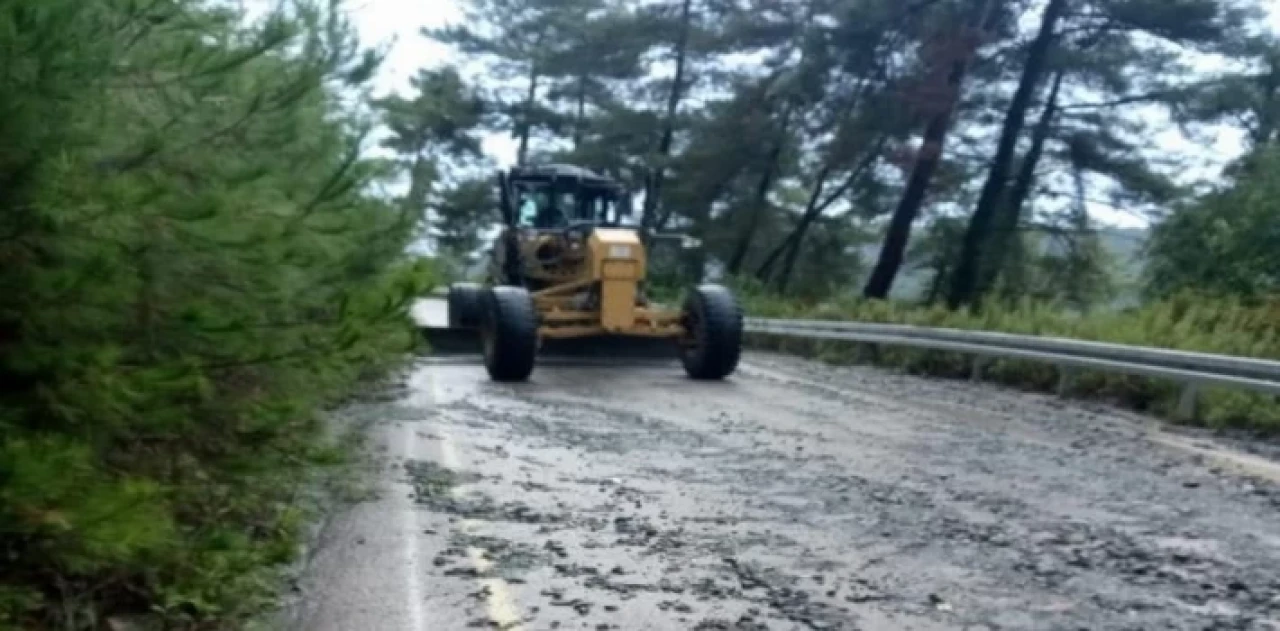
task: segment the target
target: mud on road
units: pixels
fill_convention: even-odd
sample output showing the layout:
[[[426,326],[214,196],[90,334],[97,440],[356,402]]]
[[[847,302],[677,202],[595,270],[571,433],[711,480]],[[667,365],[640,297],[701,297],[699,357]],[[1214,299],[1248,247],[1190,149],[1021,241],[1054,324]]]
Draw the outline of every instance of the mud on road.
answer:
[[[1257,469],[1234,469],[1207,454],[1204,439],[1153,436],[1150,422],[1112,410],[973,384],[931,381],[864,368],[831,368],[777,355],[751,355],[730,382],[706,384],[688,381],[678,367],[540,367],[528,385],[490,384],[479,365],[422,364],[414,371],[403,399],[353,411],[378,419],[380,497],[334,519],[305,581],[293,625],[299,629],[979,629],[1280,629],[1280,486]]]

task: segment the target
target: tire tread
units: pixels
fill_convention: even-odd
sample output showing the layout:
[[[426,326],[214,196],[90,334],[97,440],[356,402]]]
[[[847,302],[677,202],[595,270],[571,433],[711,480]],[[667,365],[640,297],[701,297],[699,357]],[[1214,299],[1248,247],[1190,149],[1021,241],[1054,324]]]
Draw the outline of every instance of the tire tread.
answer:
[[[492,380],[504,382],[526,381],[531,374],[536,360],[538,340],[538,319],[532,298],[525,289],[507,286],[491,287],[485,294],[486,304],[485,318],[491,318],[495,336],[494,353],[485,358],[486,368]]]
[[[741,357],[741,343],[743,327],[743,310],[730,290],[722,286],[711,284],[706,284],[695,288],[686,301],[686,309],[696,309],[700,312],[705,343],[700,353],[686,353],[683,358],[686,371],[691,378],[702,380],[717,380],[725,378],[736,369]]]

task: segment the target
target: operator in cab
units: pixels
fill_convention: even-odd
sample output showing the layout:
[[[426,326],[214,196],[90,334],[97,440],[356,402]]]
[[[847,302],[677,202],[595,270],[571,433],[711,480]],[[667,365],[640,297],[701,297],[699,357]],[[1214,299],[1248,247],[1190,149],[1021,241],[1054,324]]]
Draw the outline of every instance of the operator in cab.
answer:
[[[554,229],[566,227],[569,222],[565,211],[565,207],[573,208],[573,196],[562,195],[558,201],[544,191],[525,193],[519,211],[520,225],[533,227],[539,229]]]

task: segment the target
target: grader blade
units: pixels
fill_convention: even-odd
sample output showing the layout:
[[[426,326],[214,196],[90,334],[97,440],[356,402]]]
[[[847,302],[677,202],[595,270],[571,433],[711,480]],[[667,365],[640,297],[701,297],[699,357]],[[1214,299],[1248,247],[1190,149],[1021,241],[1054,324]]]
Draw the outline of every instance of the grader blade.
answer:
[[[615,365],[667,363],[678,361],[678,346],[674,340],[667,339],[617,335],[561,339],[543,339],[537,353],[537,362],[552,365]],[[428,346],[422,352],[429,357],[446,358],[472,358],[478,361],[483,361],[483,348],[479,330],[472,328],[421,327],[420,330]]]
[[[538,362],[561,363],[614,364],[664,362],[675,361],[679,358],[677,342],[672,339],[637,336],[615,335],[566,338],[543,338],[538,354]]]
[[[474,328],[457,328],[433,326],[425,326],[419,328],[429,347],[424,351],[429,355],[440,356],[470,355],[477,358],[481,357],[483,349],[479,330]]]

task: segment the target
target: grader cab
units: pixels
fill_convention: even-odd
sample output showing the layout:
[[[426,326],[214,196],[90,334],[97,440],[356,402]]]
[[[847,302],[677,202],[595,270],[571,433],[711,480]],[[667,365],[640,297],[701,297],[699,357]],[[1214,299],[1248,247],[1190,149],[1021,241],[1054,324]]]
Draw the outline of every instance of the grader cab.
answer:
[[[450,287],[448,297],[449,331],[427,330],[428,341],[475,332],[489,376],[496,381],[522,381],[528,379],[539,356],[613,358],[658,357],[679,358],[690,378],[719,380],[731,374],[738,364],[742,335],[742,312],[733,294],[722,286],[706,284],[690,289],[680,308],[667,308],[654,304],[646,294],[647,251],[638,229],[624,224],[631,214],[630,198],[624,186],[587,170],[567,164],[516,168],[498,175],[499,197],[504,226],[492,247],[486,284],[459,283]]]

